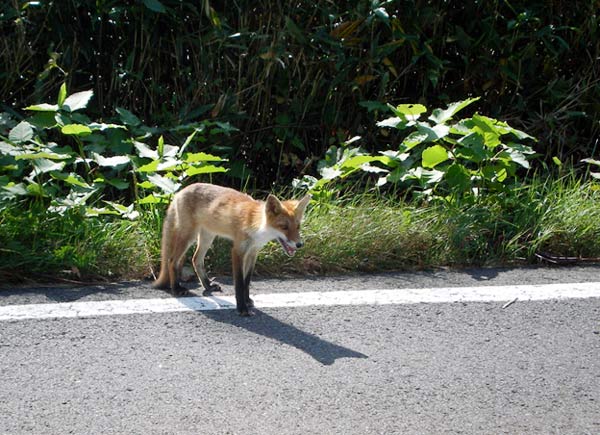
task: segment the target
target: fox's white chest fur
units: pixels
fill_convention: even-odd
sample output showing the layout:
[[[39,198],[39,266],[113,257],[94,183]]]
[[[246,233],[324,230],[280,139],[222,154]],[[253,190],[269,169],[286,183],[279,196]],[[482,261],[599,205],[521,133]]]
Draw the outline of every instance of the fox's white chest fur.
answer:
[[[265,211],[263,211],[262,214],[261,223],[260,227],[256,230],[248,234],[249,238],[247,242],[249,247],[256,249],[260,249],[269,242],[281,236],[281,233],[276,229],[267,224],[268,223]]]

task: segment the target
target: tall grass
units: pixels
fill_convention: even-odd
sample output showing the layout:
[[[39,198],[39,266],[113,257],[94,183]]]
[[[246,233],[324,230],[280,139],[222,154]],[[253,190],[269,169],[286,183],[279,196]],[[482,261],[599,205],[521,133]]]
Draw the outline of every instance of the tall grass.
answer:
[[[527,186],[504,194],[496,194],[465,203],[423,203],[395,201],[367,192],[322,201],[309,206],[303,227],[304,247],[292,258],[287,257],[276,243],[269,244],[261,252],[257,265],[257,275],[318,274],[423,269],[442,266],[458,267],[530,264],[537,261],[535,253],[588,258],[600,258],[600,186],[594,182],[582,182],[570,175],[556,180],[533,178]],[[2,282],[67,280],[72,281],[111,280],[151,277],[159,268],[162,210],[155,208],[143,213],[138,222],[104,218],[83,218],[74,212],[61,216],[44,214],[39,211],[14,208],[0,211],[0,278]],[[216,275],[230,274],[230,241],[216,241],[207,258],[207,267]]]
[[[50,215],[39,210],[13,208],[0,211],[0,280],[4,283],[27,281],[40,282],[60,280],[75,282],[118,279],[129,277],[140,277],[147,273],[151,259],[156,253],[147,251],[153,246],[140,230],[140,223],[116,219],[84,218],[74,213],[68,213],[64,215]]]

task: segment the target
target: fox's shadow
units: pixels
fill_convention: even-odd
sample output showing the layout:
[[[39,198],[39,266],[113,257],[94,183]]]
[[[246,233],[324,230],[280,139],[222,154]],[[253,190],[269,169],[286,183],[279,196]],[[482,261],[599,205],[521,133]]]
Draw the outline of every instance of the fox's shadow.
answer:
[[[235,310],[202,311],[201,314],[215,321],[234,326],[239,328],[277,341],[283,344],[291,346],[306,353],[323,365],[332,365],[338,358],[368,358],[366,355],[348,348],[324,340],[313,334],[308,333],[275,318],[266,313],[255,308],[253,317],[240,317]]]

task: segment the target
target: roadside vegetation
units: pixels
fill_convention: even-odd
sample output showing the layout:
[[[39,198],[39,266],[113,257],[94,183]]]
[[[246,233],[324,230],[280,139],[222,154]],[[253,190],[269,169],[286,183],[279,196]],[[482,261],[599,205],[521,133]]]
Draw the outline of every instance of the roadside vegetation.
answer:
[[[257,274],[307,273],[311,274],[534,263],[542,259],[553,262],[594,261],[600,257],[600,161],[595,159],[600,131],[599,34],[590,2],[577,2],[562,14],[538,1],[519,9],[507,3],[485,2],[470,10],[452,8],[445,2],[361,2],[347,6],[324,1],[297,4],[294,14],[275,1],[268,14],[223,10],[208,2],[144,1],[128,6],[77,0],[59,8],[51,2],[15,2],[0,7],[0,29],[6,33],[1,49],[0,122],[0,279],[2,283],[54,281],[80,282],[148,278],[158,273],[162,218],[173,194],[188,183],[203,181],[229,185],[263,199],[271,191],[282,197],[298,197],[308,191],[313,197],[303,228],[306,245],[290,260],[272,243],[260,253]],[[219,274],[230,272],[229,242],[219,241],[208,254],[208,268]],[[90,25],[77,28],[63,18],[77,16],[81,10],[90,10],[80,19]],[[54,22],[54,34],[42,24]]]

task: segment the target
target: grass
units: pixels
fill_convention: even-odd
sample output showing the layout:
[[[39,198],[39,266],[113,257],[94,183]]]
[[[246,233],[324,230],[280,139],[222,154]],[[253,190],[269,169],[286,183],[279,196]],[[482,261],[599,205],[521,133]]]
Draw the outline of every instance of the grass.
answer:
[[[0,278],[3,283],[12,282],[40,282],[60,280],[76,282],[117,279],[128,277],[142,276],[146,272],[149,262],[148,242],[140,233],[140,224],[121,220],[86,219],[72,212],[63,216],[46,214],[37,210],[23,210],[19,208],[3,209],[0,213]]]
[[[261,251],[256,272],[261,275],[286,274],[320,274],[350,272],[366,272],[429,268],[443,266],[457,267],[526,264],[536,261],[535,253],[544,252],[559,256],[600,257],[600,186],[592,182],[583,183],[572,177],[556,180],[533,179],[528,186],[513,191],[459,204],[432,203],[428,204],[404,203],[365,193],[310,205],[303,228],[303,234],[306,244],[293,259],[286,257],[276,243],[269,244]],[[0,278],[4,283],[66,280],[78,282],[145,278],[159,271],[161,211],[155,210],[145,213],[136,221],[102,218],[84,218],[76,213],[69,213],[64,216],[49,215],[39,210],[14,207],[0,210]],[[229,241],[217,241],[207,257],[208,268],[217,274],[230,274]]]

